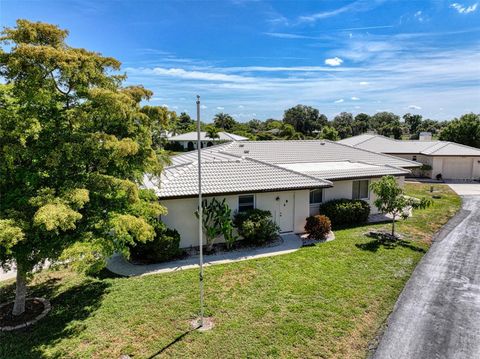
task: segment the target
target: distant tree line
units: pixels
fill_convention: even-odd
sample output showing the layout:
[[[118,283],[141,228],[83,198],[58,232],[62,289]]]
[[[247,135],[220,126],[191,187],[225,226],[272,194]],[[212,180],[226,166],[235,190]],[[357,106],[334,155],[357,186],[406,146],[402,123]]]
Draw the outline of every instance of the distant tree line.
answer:
[[[239,122],[227,113],[217,113],[209,124],[201,123],[202,130],[210,134],[214,138],[218,136],[218,132],[223,131],[232,133],[246,137],[252,140],[305,139],[321,139],[336,140],[358,135],[370,131],[390,138],[417,140],[421,132],[431,132],[434,138],[463,144],[480,148],[480,115],[472,113],[463,115],[450,121],[437,121],[425,118],[417,114],[406,113],[401,117],[391,112],[379,112],[372,115],[361,113],[354,116],[352,113],[342,112],[330,120],[316,108],[304,105],[297,105],[286,110],[281,120],[270,118],[264,121],[253,119],[247,122]],[[183,112],[178,116],[166,108],[160,108],[158,123],[163,126],[163,131],[178,134],[197,130],[195,122],[187,113]]]

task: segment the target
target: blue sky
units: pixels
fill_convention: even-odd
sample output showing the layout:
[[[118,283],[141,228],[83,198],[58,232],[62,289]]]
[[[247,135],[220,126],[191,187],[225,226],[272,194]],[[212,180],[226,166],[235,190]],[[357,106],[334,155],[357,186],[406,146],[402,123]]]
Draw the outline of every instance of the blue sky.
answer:
[[[242,122],[254,118],[281,118],[284,110],[298,103],[314,106],[331,118],[340,111],[374,113],[378,111],[390,111],[400,114],[410,112],[441,120],[448,119],[466,112],[480,112],[480,0],[393,1],[369,0],[345,1],[159,1],[94,1],[90,0],[48,1],[0,0],[0,21],[2,26],[12,26],[17,18],[54,23],[70,30],[69,45],[97,51],[120,60],[131,84],[142,84],[156,93],[150,103],[157,105],[168,105],[170,109],[194,114],[195,94],[202,95],[203,118],[208,121],[217,112],[228,112]]]

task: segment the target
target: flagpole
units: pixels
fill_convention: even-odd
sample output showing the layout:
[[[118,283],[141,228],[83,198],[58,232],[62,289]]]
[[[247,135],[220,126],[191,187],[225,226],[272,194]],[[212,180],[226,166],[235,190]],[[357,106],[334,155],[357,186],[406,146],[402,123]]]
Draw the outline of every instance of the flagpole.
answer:
[[[202,197],[201,174],[201,149],[200,116],[200,97],[198,94],[196,103],[197,107],[197,141],[198,163],[198,214],[199,212],[198,221],[199,251],[199,261],[200,269],[199,276],[200,298],[200,313],[199,328],[202,328],[204,324],[204,296],[203,273],[203,230],[202,226],[203,218]]]

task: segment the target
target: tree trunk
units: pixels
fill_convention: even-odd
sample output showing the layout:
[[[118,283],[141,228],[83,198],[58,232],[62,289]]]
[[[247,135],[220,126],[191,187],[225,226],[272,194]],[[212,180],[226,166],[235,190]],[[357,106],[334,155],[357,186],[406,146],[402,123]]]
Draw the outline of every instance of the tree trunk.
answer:
[[[392,220],[392,234],[391,232],[392,237],[395,237],[395,214],[392,214],[393,219]]]
[[[13,309],[12,314],[16,316],[23,314],[25,311],[25,305],[27,288],[26,283],[26,276],[25,274],[17,264],[16,287],[15,296],[15,300]]]

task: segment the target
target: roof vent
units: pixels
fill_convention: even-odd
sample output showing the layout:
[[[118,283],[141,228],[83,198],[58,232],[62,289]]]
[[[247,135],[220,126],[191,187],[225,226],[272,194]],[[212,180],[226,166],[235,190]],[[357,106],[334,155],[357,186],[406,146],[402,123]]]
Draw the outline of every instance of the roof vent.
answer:
[[[321,141],[323,142],[320,142],[320,145],[325,145],[325,142]]]
[[[244,150],[244,153],[247,154],[249,153],[249,150]]]
[[[239,144],[240,149],[241,148],[244,147],[244,144]]]

